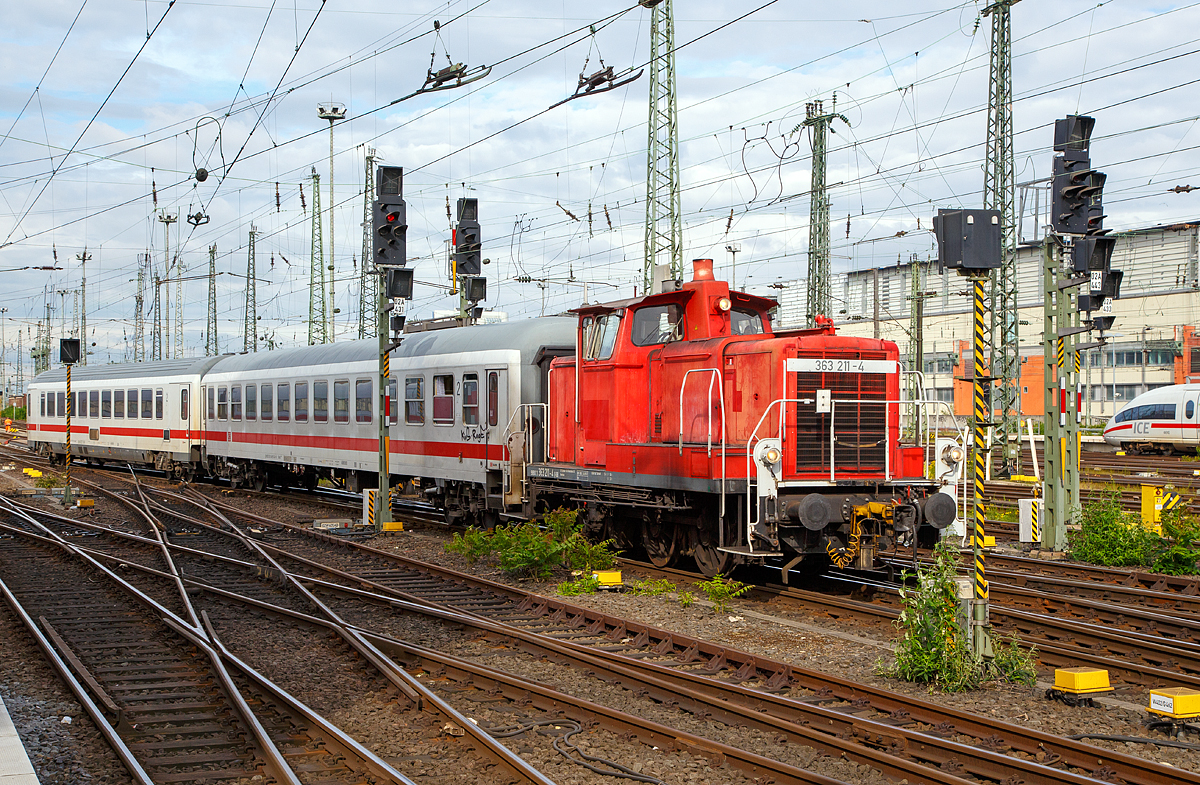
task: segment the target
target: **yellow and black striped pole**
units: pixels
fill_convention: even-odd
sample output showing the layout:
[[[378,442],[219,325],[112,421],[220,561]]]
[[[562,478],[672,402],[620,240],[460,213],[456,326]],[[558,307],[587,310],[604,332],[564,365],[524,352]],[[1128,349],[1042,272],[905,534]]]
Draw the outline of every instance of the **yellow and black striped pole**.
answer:
[[[975,569],[974,582],[975,599],[986,602],[988,598],[988,586],[986,578],[983,547],[984,537],[985,510],[983,501],[984,493],[985,459],[984,441],[985,427],[990,418],[985,398],[984,341],[984,278],[978,276],[974,281],[974,426],[973,435],[975,459],[974,464],[974,532],[972,538]]]
[[[66,403],[67,407],[66,418],[65,449],[65,485],[63,495],[63,503],[64,507],[72,505],[71,480],[72,451],[71,444],[71,430],[74,405],[72,394],[71,365],[66,364]]]

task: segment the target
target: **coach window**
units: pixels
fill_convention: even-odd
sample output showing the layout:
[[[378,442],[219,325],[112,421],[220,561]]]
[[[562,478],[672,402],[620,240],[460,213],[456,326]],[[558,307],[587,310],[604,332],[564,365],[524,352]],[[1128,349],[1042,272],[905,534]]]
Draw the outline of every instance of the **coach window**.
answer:
[[[228,405],[227,403],[228,391],[226,387],[220,387],[217,394],[217,419],[223,421],[228,419]]]
[[[263,421],[267,421],[271,420],[273,415],[272,394],[273,390],[271,384],[262,384],[260,391],[260,416]]]
[[[255,420],[257,416],[257,386],[253,384],[247,384],[245,390],[245,419],[249,421]]]
[[[312,410],[314,422],[328,422],[328,381],[313,381],[313,397]]]
[[[112,417],[112,390],[105,390],[101,392],[101,416],[106,419]]]
[[[138,419],[138,389],[132,389],[127,391],[126,402],[127,419]]]
[[[1189,400],[1186,404],[1186,415],[1188,419],[1192,419],[1194,415],[1195,407],[1195,401]]]
[[[278,421],[285,422],[289,420],[290,416],[290,384],[284,383],[277,386],[277,402],[278,402],[276,414]]]
[[[422,425],[425,420],[423,383],[423,377],[405,377],[405,420],[406,424]]]
[[[462,404],[463,424],[468,425],[477,425],[479,421],[478,386],[478,374],[464,374],[462,384]]]
[[[308,418],[308,382],[297,382],[295,385],[295,406],[294,410],[296,422],[307,422]]]
[[[216,420],[216,388],[212,387],[206,387],[207,407],[207,420]]]
[[[113,414],[114,418],[124,418],[125,402],[125,390],[117,390],[113,392]]]
[[[72,392],[70,397],[71,411],[72,416],[76,418],[86,416],[80,412],[80,405],[83,401],[84,394],[76,392]],[[85,405],[81,408],[86,409]]]
[[[161,420],[163,419],[165,402],[164,390],[161,388],[155,389],[155,418]]]
[[[398,381],[395,379],[390,379],[387,390],[388,412],[388,420],[390,425],[396,425],[398,422],[398,414],[400,406],[398,398]]]
[[[494,371],[488,373],[487,406],[488,426],[496,426],[498,423],[498,399],[499,395],[498,384],[498,373]]]
[[[445,425],[454,423],[454,384],[453,375],[435,375],[433,379],[432,403],[433,407],[432,417],[434,424],[440,424]]]
[[[40,416],[44,418],[48,415],[46,415],[46,393],[42,392],[40,395]]]
[[[43,393],[47,401],[46,405],[48,417],[52,418],[56,416],[55,407],[55,393],[52,391],[47,393]]]
[[[141,389],[141,419],[153,419],[153,389]]]
[[[356,396],[355,398],[356,422],[363,423],[370,423],[372,420],[372,382],[369,380],[360,379],[356,381]]]
[[[230,388],[230,419],[234,421],[240,421],[242,418],[242,390],[241,385],[232,385]]]
[[[100,391],[89,391],[89,417],[94,419],[99,417],[100,409]]]
[[[340,423],[345,423],[349,421],[349,389],[350,385],[349,380],[335,380],[333,385],[334,389],[334,421]]]
[[[189,388],[181,388],[180,393],[180,418],[186,423],[189,419]]]
[[[634,312],[632,326],[632,341],[635,346],[646,346],[667,343],[681,340],[684,334],[682,310],[678,304],[642,307]]]
[[[56,394],[57,402],[57,412],[59,417],[64,417],[66,413],[65,402],[66,400],[64,391]]]

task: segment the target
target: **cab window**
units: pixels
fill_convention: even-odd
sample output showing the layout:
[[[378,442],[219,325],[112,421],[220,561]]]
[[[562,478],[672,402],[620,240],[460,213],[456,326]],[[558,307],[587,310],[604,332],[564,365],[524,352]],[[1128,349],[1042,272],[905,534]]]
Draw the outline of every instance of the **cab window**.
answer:
[[[748,309],[736,308],[731,313],[731,335],[755,335],[764,333],[762,318],[758,312]]]
[[[632,341],[635,346],[646,346],[678,341],[684,337],[682,309],[676,303],[658,306],[649,306],[641,308],[634,312],[632,326]]]
[[[589,316],[583,320],[583,359],[588,360],[605,360],[611,358],[620,326],[621,317],[619,313],[614,312],[593,317]]]
[[[1195,407],[1195,401],[1189,400],[1186,405],[1186,415],[1188,419],[1192,419],[1194,415]]]

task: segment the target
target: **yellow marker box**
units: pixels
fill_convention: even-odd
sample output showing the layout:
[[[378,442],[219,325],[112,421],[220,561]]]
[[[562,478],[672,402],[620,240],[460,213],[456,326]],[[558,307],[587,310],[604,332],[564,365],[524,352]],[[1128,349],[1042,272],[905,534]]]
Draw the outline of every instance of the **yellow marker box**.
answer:
[[[1088,694],[1112,691],[1107,670],[1084,667],[1075,667],[1055,669],[1055,689],[1072,694]]]
[[[599,582],[599,588],[606,589],[620,588],[623,587],[622,574],[620,570],[611,570],[607,571],[594,571],[593,575]]]
[[[1148,712],[1176,719],[1192,719],[1200,717],[1200,690],[1182,687],[1152,689],[1150,693]]]
[[[90,498],[81,498],[76,500],[76,504],[77,508],[94,508],[95,500]]]

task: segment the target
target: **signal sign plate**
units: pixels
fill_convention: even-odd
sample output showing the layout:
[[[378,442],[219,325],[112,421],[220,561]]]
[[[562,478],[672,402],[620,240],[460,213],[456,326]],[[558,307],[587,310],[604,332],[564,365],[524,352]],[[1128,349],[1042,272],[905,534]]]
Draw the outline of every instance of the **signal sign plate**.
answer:
[[[1090,272],[1090,290],[1094,292],[1102,291],[1104,271],[1096,270]]]
[[[1113,310],[1112,299],[1113,298],[1109,297],[1104,299],[1101,309],[1102,313],[1112,313]]]

